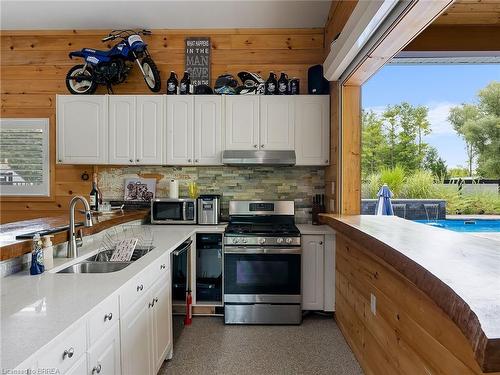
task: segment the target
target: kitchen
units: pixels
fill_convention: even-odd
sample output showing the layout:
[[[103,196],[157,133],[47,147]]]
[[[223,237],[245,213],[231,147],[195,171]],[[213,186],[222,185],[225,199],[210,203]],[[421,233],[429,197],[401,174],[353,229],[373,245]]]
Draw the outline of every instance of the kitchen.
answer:
[[[365,233],[370,230],[320,213],[356,214],[344,209],[357,179],[346,166],[357,153],[342,154],[339,142],[349,145],[351,133],[335,128],[338,101],[328,68],[329,44],[348,23],[350,14],[376,10],[355,1],[273,2],[243,2],[229,12],[224,2],[151,2],[149,16],[130,34],[109,31],[136,24],[135,16],[146,13],[135,1],[124,7],[128,18],[118,23],[105,15],[113,10],[103,1],[100,14],[75,17],[73,8],[48,1],[38,5],[60,13],[55,19],[26,17],[22,8],[7,0],[3,13],[11,17],[2,27],[2,119],[5,129],[34,125],[40,130],[43,159],[47,165],[46,190],[38,196],[2,193],[1,212],[2,368],[6,371],[52,370],[70,374],[215,373],[384,373],[372,365],[373,357],[363,357],[350,329],[357,321],[343,309],[349,283],[337,270],[336,260],[348,268],[345,236],[354,236],[352,227]],[[124,35],[131,47],[144,40],[150,52],[125,80],[110,86],[89,84],[88,78],[63,77],[89,48],[111,49]],[[209,94],[186,85],[191,94],[180,95],[194,39],[209,47],[208,76],[191,76],[224,95]],[[454,325],[451,329],[460,344],[460,367],[478,373],[496,351],[472,353],[464,336]],[[45,273],[30,275],[34,231],[46,237],[41,246],[53,249],[53,257],[47,256]],[[288,74],[287,95],[265,95],[271,72]],[[171,71],[176,73],[179,94],[168,94]],[[156,91],[155,64],[161,73],[160,91]],[[112,258],[118,243],[126,260]],[[71,90],[96,90],[92,95],[73,95]],[[74,196],[83,196],[89,204],[72,202]],[[410,365],[405,362],[398,368],[406,374]],[[482,364],[475,363],[475,354],[484,355]],[[385,314],[383,299],[379,296],[380,314]],[[42,10],[30,1],[31,13]],[[259,95],[241,95],[247,89]],[[208,13],[219,15],[207,20]]]

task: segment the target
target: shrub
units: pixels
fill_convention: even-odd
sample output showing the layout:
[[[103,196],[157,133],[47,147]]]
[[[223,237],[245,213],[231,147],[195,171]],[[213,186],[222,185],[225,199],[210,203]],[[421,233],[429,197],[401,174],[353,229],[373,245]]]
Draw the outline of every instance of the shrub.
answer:
[[[375,199],[377,198],[377,194],[380,189],[382,185],[380,181],[380,174],[375,173],[368,176],[367,180],[362,184],[362,197],[365,198],[371,199]]]
[[[420,170],[409,176],[406,179],[404,186],[403,185],[401,196],[405,198],[424,199],[435,198],[435,192],[434,177],[431,172],[427,171]]]
[[[380,184],[379,189],[384,183],[388,185],[394,196],[396,198],[400,197],[401,192],[405,181],[405,171],[401,166],[397,166],[391,169],[387,168],[382,169],[380,176]]]

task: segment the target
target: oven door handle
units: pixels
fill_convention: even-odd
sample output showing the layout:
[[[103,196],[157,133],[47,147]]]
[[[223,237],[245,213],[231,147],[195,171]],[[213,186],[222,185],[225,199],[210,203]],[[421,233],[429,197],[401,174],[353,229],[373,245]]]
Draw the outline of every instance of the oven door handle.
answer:
[[[178,248],[171,253],[175,256],[178,256],[182,254],[183,253],[188,250],[188,249],[191,245],[192,244],[192,240],[188,241],[188,242],[181,245],[183,247]]]
[[[297,254],[301,255],[302,251],[300,247],[294,248],[268,248],[252,247],[248,247],[240,246],[234,247],[224,246],[224,253],[229,254],[241,254],[245,255],[252,254]]]

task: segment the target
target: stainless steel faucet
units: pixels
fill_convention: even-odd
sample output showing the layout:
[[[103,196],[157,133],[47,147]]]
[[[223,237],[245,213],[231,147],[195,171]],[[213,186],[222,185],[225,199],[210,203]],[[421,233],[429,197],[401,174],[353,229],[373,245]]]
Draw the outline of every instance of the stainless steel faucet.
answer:
[[[82,244],[82,240],[81,238],[77,240],[75,233],[75,207],[79,200],[84,204],[85,210],[84,214],[85,216],[85,221],[84,223],[85,227],[92,227],[92,217],[89,204],[87,200],[82,196],[74,196],[70,202],[69,213],[70,217],[69,232],[69,239],[67,249],[67,258],[77,258],[79,254],[78,253],[78,249]]]

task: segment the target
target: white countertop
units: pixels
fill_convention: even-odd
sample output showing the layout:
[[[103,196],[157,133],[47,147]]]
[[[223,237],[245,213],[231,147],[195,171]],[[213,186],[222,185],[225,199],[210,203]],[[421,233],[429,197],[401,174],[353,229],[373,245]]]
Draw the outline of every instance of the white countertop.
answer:
[[[4,369],[12,369],[19,365],[88,313],[97,305],[113,294],[128,281],[166,252],[170,252],[196,232],[224,232],[224,226],[209,226],[171,225],[165,226],[152,225],[155,249],[119,272],[99,274],[61,274],[46,272],[41,275],[31,276],[25,271],[0,279],[1,299],[1,328],[0,367]],[[99,241],[82,248],[78,260],[63,258],[55,259],[55,271],[82,260],[96,252]]]
[[[326,225],[322,225],[302,224],[295,224],[298,228],[302,235],[326,235],[331,234],[331,235],[335,234],[335,232],[330,226]]]
[[[172,225],[150,225],[154,235],[154,250],[144,256],[122,270],[117,272],[98,274],[58,274],[53,272],[85,259],[97,251],[99,241],[93,242],[81,248],[79,259],[55,258],[55,269],[33,277],[25,271],[0,279],[1,301],[1,316],[0,367],[4,369],[12,369],[19,365],[87,314],[97,305],[116,292],[128,281],[166,252],[170,253],[185,240],[197,232],[223,232],[226,225],[212,226]],[[335,232],[327,225],[315,226],[308,224],[297,224],[302,234],[332,234]]]

